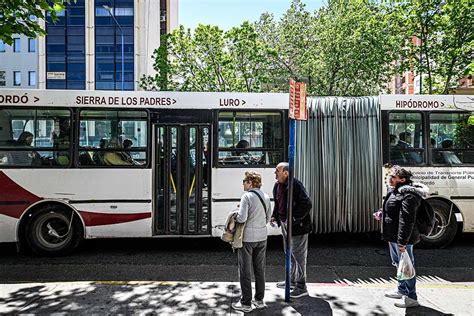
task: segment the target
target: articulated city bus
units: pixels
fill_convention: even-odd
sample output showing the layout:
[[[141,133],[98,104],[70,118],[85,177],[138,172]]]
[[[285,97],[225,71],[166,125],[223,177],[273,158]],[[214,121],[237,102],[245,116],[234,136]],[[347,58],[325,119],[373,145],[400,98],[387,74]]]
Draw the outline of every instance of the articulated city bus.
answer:
[[[287,160],[288,133],[288,94],[141,92],[22,90],[0,90],[0,242],[15,242],[21,247],[30,248],[34,253],[52,255],[70,252],[85,238],[136,237],[185,237],[220,236],[227,214],[236,208],[243,191],[241,181],[246,170],[256,169],[263,175],[263,189],[270,194],[274,181],[274,168],[278,162]],[[472,199],[472,147],[460,148],[460,144],[472,144],[472,126],[467,128],[467,143],[461,143],[455,127],[465,123],[470,111],[449,108],[436,112],[421,108],[419,112],[395,106],[392,111],[377,116],[379,131],[375,151],[384,152],[383,161],[394,161],[396,155],[387,142],[390,134],[399,135],[404,131],[412,132],[411,148],[397,149],[404,160],[413,152],[422,155],[422,160],[414,164],[407,160],[395,161],[403,165],[413,166],[423,181],[427,180],[437,194],[433,199],[440,214],[447,214],[448,218],[439,216],[440,228],[434,233],[451,238],[454,222],[461,224],[464,231],[474,231]],[[326,212],[322,204],[323,198],[309,191],[315,205],[313,212],[314,231],[318,233],[321,220],[317,213]],[[429,160],[453,151],[460,160],[433,164]],[[362,207],[361,217],[372,223],[373,208]],[[431,136],[436,142],[430,152],[424,145],[428,141],[427,126],[432,126]],[[378,179],[382,178],[382,155],[373,162]],[[431,183],[432,172],[449,177],[449,181]],[[314,185],[308,179],[305,184],[322,192],[329,189],[331,185]],[[300,145],[299,150],[312,160],[309,143]],[[356,231],[377,231],[378,225],[361,225]],[[451,136],[456,148],[447,150],[442,144]],[[328,168],[324,163],[304,172],[309,174]],[[315,135],[311,142],[322,148],[325,143]],[[270,235],[279,234],[279,229],[268,226]],[[335,226],[324,232],[349,230]],[[375,98],[385,105],[386,96]],[[453,179],[459,173],[467,180]],[[381,191],[375,202],[380,204]],[[303,170],[305,164],[298,162]]]

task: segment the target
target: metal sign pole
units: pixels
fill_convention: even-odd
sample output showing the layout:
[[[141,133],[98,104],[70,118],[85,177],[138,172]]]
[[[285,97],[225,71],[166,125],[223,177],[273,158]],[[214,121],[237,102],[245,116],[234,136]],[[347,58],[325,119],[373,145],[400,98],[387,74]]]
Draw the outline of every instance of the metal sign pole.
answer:
[[[287,219],[287,238],[286,243],[285,278],[285,302],[290,302],[291,271],[292,243],[292,217],[293,209],[292,211],[293,201],[294,164],[295,150],[295,125],[296,121],[290,118],[289,137],[288,157],[289,167],[288,190]]]

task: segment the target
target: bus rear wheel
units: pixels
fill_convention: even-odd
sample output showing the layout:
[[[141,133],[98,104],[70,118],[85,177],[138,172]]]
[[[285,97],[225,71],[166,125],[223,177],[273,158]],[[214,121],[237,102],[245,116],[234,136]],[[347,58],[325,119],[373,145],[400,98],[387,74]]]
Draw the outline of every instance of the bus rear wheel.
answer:
[[[454,239],[456,235],[458,227],[454,211],[454,209],[451,213],[451,205],[445,202],[438,200],[427,200],[433,208],[436,222],[432,233],[428,236],[421,235],[421,240],[419,246],[422,248],[443,248],[449,245]]]
[[[83,236],[83,232],[82,225],[79,219],[76,215],[73,210],[63,207],[55,205],[50,205],[33,214],[26,227],[26,237],[27,243],[32,252],[38,255],[49,256],[56,256],[68,254],[74,250],[79,244]]]

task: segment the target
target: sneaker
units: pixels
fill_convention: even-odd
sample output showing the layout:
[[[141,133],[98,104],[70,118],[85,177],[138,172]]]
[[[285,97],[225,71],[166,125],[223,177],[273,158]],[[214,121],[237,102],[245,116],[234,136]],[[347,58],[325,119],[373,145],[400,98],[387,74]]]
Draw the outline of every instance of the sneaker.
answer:
[[[267,306],[264,302],[263,300],[252,300],[252,305],[257,309],[263,309],[267,307]]]
[[[410,297],[404,296],[403,297],[403,302],[399,303],[397,303],[393,304],[397,307],[402,308],[407,308],[419,306],[419,304],[417,300],[409,298]]]
[[[294,290],[290,292],[290,298],[299,298],[304,296],[308,296],[310,294],[306,291],[308,290],[298,289],[300,288],[295,288]]]
[[[396,299],[401,299],[403,296],[404,295],[397,291],[396,289],[395,291],[387,292],[385,293],[385,297]]]
[[[240,302],[232,303],[232,308],[239,311],[246,312],[244,313],[252,312],[253,309],[251,305],[244,305],[239,301]]]
[[[284,289],[286,285],[286,282],[284,281],[280,281],[282,282],[277,282],[276,285],[277,288],[281,288]],[[295,284],[293,283],[291,283],[290,288],[290,290],[293,290],[295,288]]]

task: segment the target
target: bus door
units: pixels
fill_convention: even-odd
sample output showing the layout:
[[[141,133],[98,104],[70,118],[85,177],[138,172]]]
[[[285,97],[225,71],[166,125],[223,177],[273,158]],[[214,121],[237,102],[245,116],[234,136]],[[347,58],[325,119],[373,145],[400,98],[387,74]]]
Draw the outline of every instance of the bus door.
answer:
[[[210,235],[211,231],[210,224],[210,193],[211,165],[210,144],[211,124],[161,124],[155,126],[155,147],[154,174],[155,178],[154,193],[154,215],[153,225],[154,235]]]

